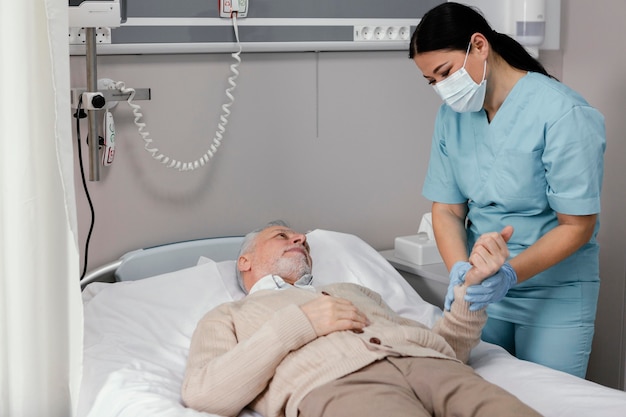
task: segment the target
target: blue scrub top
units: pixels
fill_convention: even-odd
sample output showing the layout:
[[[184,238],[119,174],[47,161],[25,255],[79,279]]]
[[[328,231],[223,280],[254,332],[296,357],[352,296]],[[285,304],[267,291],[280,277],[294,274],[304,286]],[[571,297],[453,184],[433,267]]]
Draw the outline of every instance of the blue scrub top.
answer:
[[[500,230],[506,225],[512,225],[515,230],[508,244],[511,256],[515,256],[558,225],[557,214],[584,215],[600,213],[600,197],[604,166],[605,132],[603,116],[578,94],[560,82],[538,73],[529,73],[518,81],[490,123],[484,110],[468,113],[457,113],[444,104],[440,109],[436,120],[428,169],[422,195],[432,201],[450,204],[468,203],[468,252],[481,234]],[[539,286],[560,287],[566,283],[598,280],[598,266],[597,223],[592,239],[575,254],[554,267],[516,286],[509,295],[514,295],[517,288]],[[567,291],[560,289],[559,294],[564,295]]]

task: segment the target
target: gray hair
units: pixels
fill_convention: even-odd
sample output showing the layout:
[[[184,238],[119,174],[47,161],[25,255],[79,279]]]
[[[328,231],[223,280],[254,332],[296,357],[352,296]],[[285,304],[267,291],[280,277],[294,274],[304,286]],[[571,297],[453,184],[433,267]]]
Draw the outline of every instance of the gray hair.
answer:
[[[264,226],[260,228],[254,230],[246,235],[243,240],[237,257],[237,261],[243,255],[251,252],[255,249],[256,241],[258,234],[270,227],[281,226],[288,228],[290,227],[285,221],[279,220],[276,220],[269,222]],[[238,267],[238,261],[235,267],[237,280],[242,290],[247,294],[248,292],[245,287],[241,273]]]

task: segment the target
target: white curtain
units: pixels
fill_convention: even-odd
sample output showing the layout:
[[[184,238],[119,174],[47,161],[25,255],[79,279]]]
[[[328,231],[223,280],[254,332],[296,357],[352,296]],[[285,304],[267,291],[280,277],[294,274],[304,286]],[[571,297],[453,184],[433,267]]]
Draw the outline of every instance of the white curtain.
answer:
[[[80,299],[78,247],[76,240],[76,211],[74,193],[71,124],[67,0],[0,0],[0,416],[21,417],[39,416],[66,417],[74,414],[82,360],[82,308]]]

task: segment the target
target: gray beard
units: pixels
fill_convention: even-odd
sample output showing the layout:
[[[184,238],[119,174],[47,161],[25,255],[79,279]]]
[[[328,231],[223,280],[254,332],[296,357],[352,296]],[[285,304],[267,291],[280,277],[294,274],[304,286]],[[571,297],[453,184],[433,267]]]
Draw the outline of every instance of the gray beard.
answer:
[[[293,283],[306,274],[311,274],[311,268],[303,257],[302,259],[281,258],[276,262],[274,270],[274,274],[278,275],[282,278],[286,280],[293,279]]]

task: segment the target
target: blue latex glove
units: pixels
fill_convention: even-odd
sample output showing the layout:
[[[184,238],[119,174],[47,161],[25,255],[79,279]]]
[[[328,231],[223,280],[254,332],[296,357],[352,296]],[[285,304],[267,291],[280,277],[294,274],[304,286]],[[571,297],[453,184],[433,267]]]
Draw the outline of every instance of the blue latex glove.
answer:
[[[479,285],[473,285],[467,288],[464,299],[470,303],[469,311],[476,311],[485,307],[489,304],[502,300],[510,288],[514,286],[517,282],[517,276],[515,271],[509,263],[505,263],[494,275],[486,279]]]
[[[459,261],[454,264],[450,272],[449,277],[450,281],[444,302],[444,310],[449,311],[454,300],[454,287],[463,284],[465,280],[465,275],[471,267],[470,263],[468,262]]]

